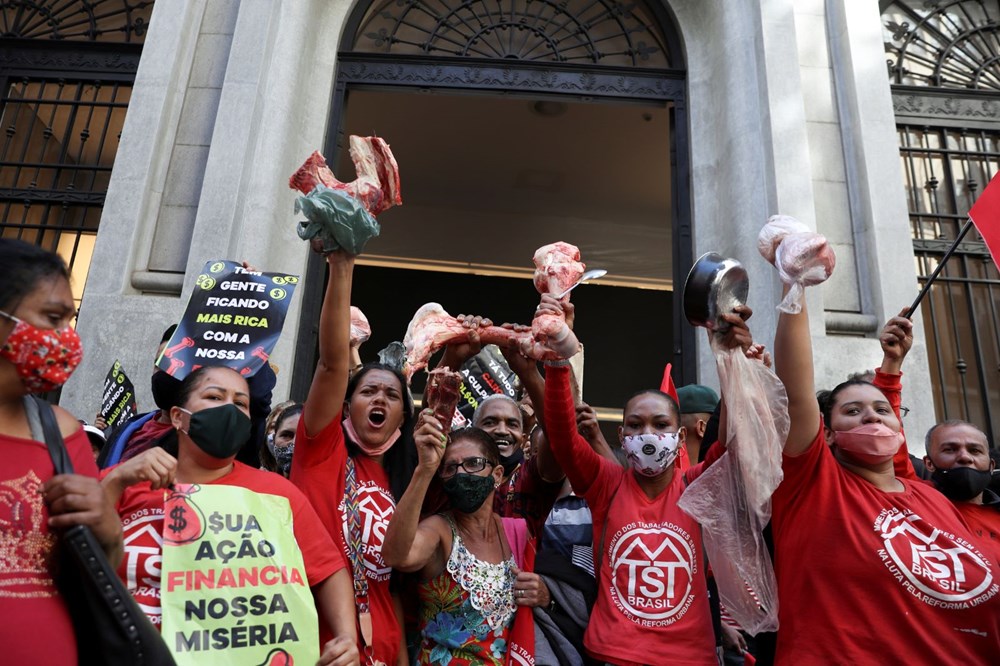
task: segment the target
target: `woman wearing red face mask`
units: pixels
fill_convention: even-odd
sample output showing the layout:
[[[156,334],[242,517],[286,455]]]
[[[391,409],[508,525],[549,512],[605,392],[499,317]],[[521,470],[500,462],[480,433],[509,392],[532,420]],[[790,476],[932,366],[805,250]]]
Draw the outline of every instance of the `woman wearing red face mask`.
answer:
[[[397,602],[390,592],[391,569],[382,558],[382,543],[397,501],[402,495],[416,466],[416,453],[412,440],[412,402],[404,379],[398,371],[380,364],[366,364],[350,377],[350,299],[354,257],[340,251],[326,255],[329,277],[319,322],[319,360],[299,424],[290,477],[310,499],[330,533],[341,543],[355,579],[353,600],[357,610],[360,648],[370,662],[391,665],[407,662]]]
[[[791,427],[783,455],[784,479],[772,498],[775,563],[780,601],[776,664],[864,663],[935,664],[997,664],[1000,657],[1000,562],[977,549],[963,519],[947,499],[922,483],[895,476],[892,459],[902,442],[901,425],[884,393],[868,382],[851,380],[832,390],[821,415],[815,396],[812,351],[807,314],[804,307],[800,315],[781,313],[775,340],[775,369],[787,389]]]
[[[68,272],[59,256],[19,241],[1,239],[0,263],[4,268],[4,287],[0,300],[0,466],[0,618],[0,639],[6,663],[71,664],[77,661],[75,636],[63,597],[57,593],[50,568],[59,531],[78,524],[89,526],[114,565],[122,556],[121,524],[97,481],[97,469],[86,434],[75,417],[58,407],[53,408],[76,474],[53,476],[53,463],[46,445],[33,439],[23,401],[28,394],[49,392],[64,384],[82,357],[79,338],[70,325],[75,313]],[[39,628],[44,628],[44,638],[39,638]]]

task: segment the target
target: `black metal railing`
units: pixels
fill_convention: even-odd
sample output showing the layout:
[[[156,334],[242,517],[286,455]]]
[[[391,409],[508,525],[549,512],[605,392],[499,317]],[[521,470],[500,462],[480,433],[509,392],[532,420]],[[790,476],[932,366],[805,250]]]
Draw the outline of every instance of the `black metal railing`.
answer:
[[[980,236],[973,230],[946,265],[921,307],[930,356],[932,383],[938,420],[957,418],[975,423],[991,435],[993,443],[1000,442],[1000,274]],[[932,272],[966,220],[969,208],[990,179],[1000,170],[1000,127],[996,131],[900,124],[898,133],[907,191],[917,273],[922,282]]]

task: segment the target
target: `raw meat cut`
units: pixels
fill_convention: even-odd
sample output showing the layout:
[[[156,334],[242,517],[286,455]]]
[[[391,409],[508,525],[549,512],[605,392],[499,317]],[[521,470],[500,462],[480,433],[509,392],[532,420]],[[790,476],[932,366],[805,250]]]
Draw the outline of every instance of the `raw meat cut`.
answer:
[[[343,191],[355,198],[374,216],[395,205],[401,205],[401,198],[398,166],[388,144],[380,137],[362,137],[350,135],[350,153],[358,178],[348,184],[338,181],[319,152],[315,151],[289,179],[289,186],[307,195],[320,183],[332,189]]]
[[[579,350],[579,344],[566,323],[564,313],[552,314],[544,311],[533,319],[530,331],[515,332],[511,329],[494,326],[477,329],[482,344],[495,344],[506,349],[513,340],[524,356],[537,360],[559,360],[571,357]],[[461,321],[448,314],[439,303],[428,303],[421,307],[410,322],[403,342],[407,352],[407,378],[424,367],[432,354],[446,344],[467,342],[470,329],[465,328]],[[560,241],[539,248],[534,254],[533,261],[536,267],[533,279],[536,289],[542,294],[559,294],[575,283],[585,271],[585,265],[580,262],[580,252],[576,246]],[[562,301],[569,302],[568,294]]]
[[[760,232],[758,238],[758,251],[770,264],[775,265],[775,254],[780,243],[789,235],[799,233],[811,233],[810,229],[805,224],[793,217],[784,215],[772,215]]]
[[[758,249],[762,256],[777,268],[782,281],[791,287],[778,307],[779,311],[794,314],[801,312],[804,288],[825,282],[832,274],[836,263],[835,253],[824,236],[811,231],[803,224],[794,218],[778,215],[770,217],[758,236]]]
[[[363,312],[355,306],[351,306],[350,311],[351,316],[350,333],[350,342],[351,346],[355,347],[360,345],[369,339],[371,335],[371,330],[369,322]]]
[[[448,314],[439,303],[427,303],[417,311],[408,326],[403,342],[407,352],[406,375],[409,379],[418,371],[424,368],[432,355],[447,344],[468,342],[470,329],[466,328],[460,320]],[[555,331],[552,338],[544,338],[551,332],[530,330],[519,332],[512,329],[496,326],[476,328],[482,345],[495,344],[502,348],[508,348],[513,341],[525,356],[538,360],[558,360],[568,358],[578,351],[579,345],[568,329]],[[545,340],[538,340],[539,333]],[[558,318],[550,317],[558,324]]]
[[[433,411],[435,416],[441,424],[445,435],[450,430],[461,395],[460,388],[462,381],[461,375],[446,368],[438,368],[428,373],[428,379],[424,395],[424,405]]]
[[[576,246],[559,241],[538,248],[533,257],[533,261],[536,267],[533,280],[537,291],[541,294],[548,294],[555,295],[561,293],[574,284],[585,271],[585,265],[580,262],[580,251]]]

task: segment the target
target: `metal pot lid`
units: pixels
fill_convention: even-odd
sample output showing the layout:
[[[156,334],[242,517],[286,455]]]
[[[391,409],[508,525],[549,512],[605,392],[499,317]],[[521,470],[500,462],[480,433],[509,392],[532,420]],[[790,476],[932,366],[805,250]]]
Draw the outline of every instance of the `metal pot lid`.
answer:
[[[724,257],[716,252],[708,252],[700,257],[691,268],[684,285],[683,298],[685,316],[692,325],[705,327],[717,331],[725,330],[728,326],[721,318],[721,314],[732,312],[737,306],[746,304],[749,288],[749,282],[747,272],[741,263],[735,259]]]

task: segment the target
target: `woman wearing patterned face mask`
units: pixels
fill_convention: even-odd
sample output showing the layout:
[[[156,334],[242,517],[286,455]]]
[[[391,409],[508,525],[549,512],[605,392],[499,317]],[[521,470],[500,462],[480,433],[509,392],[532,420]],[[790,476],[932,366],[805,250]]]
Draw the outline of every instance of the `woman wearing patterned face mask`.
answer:
[[[301,404],[290,401],[280,405],[273,410],[265,428],[265,438],[264,445],[260,447],[259,454],[261,462],[261,469],[278,473],[288,478],[295,446],[295,436],[303,408]]]
[[[387,564],[405,572],[419,572],[420,622],[421,641],[418,664],[506,664],[509,650],[524,648],[511,633],[517,607],[549,606],[550,594],[538,575],[518,569],[517,562],[523,562],[527,531],[525,519],[501,518],[493,511],[493,494],[504,476],[497,445],[487,433],[472,426],[445,435],[432,410],[424,410],[419,417],[415,436],[420,462],[388,528],[382,551]],[[437,475],[451,510],[419,520],[420,510],[428,488]],[[533,651],[533,642],[526,650]]]
[[[157,626],[161,625],[161,577],[162,540],[149,538],[150,532],[164,535],[164,506],[173,483],[232,486],[248,489],[256,494],[281,498],[291,512],[291,527],[319,615],[332,637],[323,647],[323,664],[358,664],[351,598],[351,584],[345,561],[308,501],[294,485],[278,475],[252,468],[234,459],[250,436],[249,391],[246,380],[237,372],[227,367],[202,367],[188,375],[182,382],[178,394],[179,405],[170,409],[170,418],[177,432],[176,458],[163,448],[153,448],[107,471],[102,482],[109,497],[113,500],[125,526],[127,558],[118,571],[140,606]],[[277,542],[272,530],[288,529],[288,525],[268,525],[261,520],[262,538]],[[295,560],[274,559],[273,563],[290,568]]]
[[[705,572],[705,557],[698,523],[676,505],[686,486],[725,451],[718,443],[714,444],[703,462],[682,472],[675,463],[686,434],[680,423],[679,408],[673,398],[657,390],[645,390],[634,395],[625,403],[619,437],[629,465],[628,470],[598,455],[577,431],[576,415],[570,383],[570,368],[565,362],[547,362],[545,398],[546,435],[575,492],[587,500],[593,519],[595,569],[598,583],[597,598],[583,642],[589,654],[600,661],[616,664],[677,663],[715,665],[717,661]],[[750,316],[750,309],[742,305],[735,314],[723,315],[731,326],[722,339],[723,346],[750,348],[752,341],[744,320]],[[543,297],[539,313],[561,307],[558,302]]]
[[[19,241],[1,239],[0,263],[4,268],[4,285],[0,301],[0,448],[0,497],[0,558],[0,637],[5,663],[68,664],[77,663],[76,641],[64,598],[57,593],[50,568],[56,540],[60,531],[78,524],[89,526],[114,565],[122,556],[121,524],[97,481],[98,473],[87,437],[76,418],[59,407],[53,407],[75,474],[53,476],[53,463],[46,445],[33,439],[25,407],[26,395],[54,390],[66,381],[82,357],[80,340],[70,325],[75,313],[68,272],[59,256]],[[45,627],[44,640],[38,636],[39,627]]]

